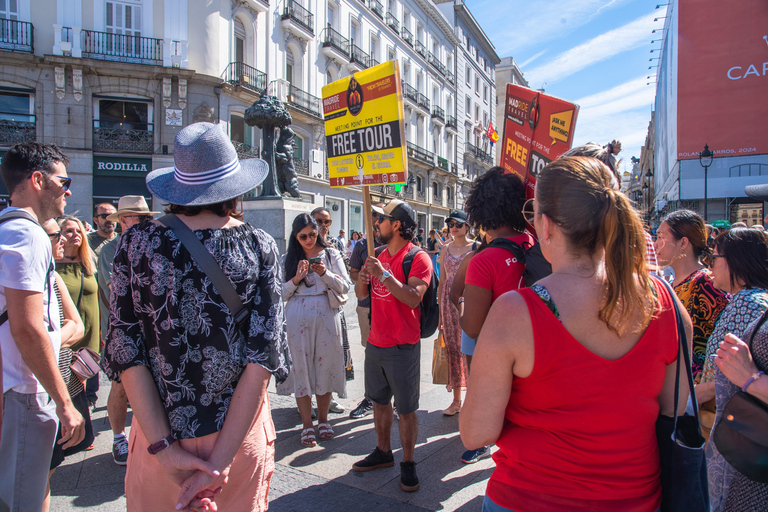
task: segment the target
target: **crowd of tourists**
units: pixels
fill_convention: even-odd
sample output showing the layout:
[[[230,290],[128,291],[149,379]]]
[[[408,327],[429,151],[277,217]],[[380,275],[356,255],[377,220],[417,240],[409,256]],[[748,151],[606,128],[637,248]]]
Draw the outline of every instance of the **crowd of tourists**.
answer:
[[[126,468],[125,491],[128,510],[265,511],[274,467],[275,437],[267,389],[274,377],[277,393],[296,398],[302,447],[313,447],[336,436],[329,413],[343,413],[349,379],[363,378],[366,396],[348,415],[355,420],[372,416],[377,445],[350,470],[367,473],[399,463],[401,490],[411,493],[421,488],[417,472],[422,340],[437,336],[447,360],[444,416],[458,416],[464,451],[455,456],[467,465],[492,456],[495,463],[482,506],[483,511],[667,511],[673,495],[684,493],[691,511],[759,511],[768,504],[765,447],[756,436],[748,449],[734,449],[734,421],[747,421],[747,429],[766,432],[765,416],[733,417],[730,407],[768,405],[768,239],[763,229],[743,226],[717,232],[692,210],[671,211],[652,233],[620,187],[612,148],[590,144],[573,149],[541,170],[531,199],[520,177],[493,166],[474,181],[463,210],[451,211],[443,226],[425,235],[410,204],[398,199],[371,207],[372,232],[331,235],[331,212],[323,206],[293,219],[283,252],[267,232],[243,220],[241,197],[261,184],[270,171],[262,159],[239,160],[235,148],[218,125],[197,122],[178,131],[173,167],[151,170],[146,181],[149,191],[163,203],[164,212],[152,211],[141,195],[95,205],[91,221],[64,213],[71,183],[67,156],[56,146],[33,142],[15,145],[3,157],[0,172],[10,194],[9,207],[0,212],[0,345],[3,391],[0,446],[0,510],[48,511],[50,474],[70,455],[93,448],[94,434],[90,416],[99,395],[99,371],[110,379],[106,410],[113,435],[113,460]],[[354,369],[344,305],[354,299],[364,356]],[[681,443],[700,456],[700,466],[669,476]],[[749,196],[768,202],[768,184],[747,188]],[[679,424],[693,427],[694,435],[664,436],[665,428],[678,433]],[[391,435],[397,420],[402,454],[393,453]],[[127,408],[134,414],[126,437]]]

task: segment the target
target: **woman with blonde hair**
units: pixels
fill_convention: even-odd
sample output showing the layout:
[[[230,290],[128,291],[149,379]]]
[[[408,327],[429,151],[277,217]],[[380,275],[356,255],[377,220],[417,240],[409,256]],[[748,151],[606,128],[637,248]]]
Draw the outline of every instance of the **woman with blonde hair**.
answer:
[[[72,347],[72,351],[87,347],[98,353],[100,349],[98,291],[98,286],[96,275],[95,256],[87,241],[87,234],[83,223],[76,217],[70,215],[62,218],[58,222],[63,240],[63,256],[56,259],[56,272],[61,276],[82,320],[84,327],[84,336]]]
[[[460,420],[461,438],[469,450],[494,443],[500,448],[492,455],[497,465],[488,485],[483,511],[574,511],[657,510],[661,503],[660,461],[655,428],[658,415],[683,414],[689,389],[682,378],[678,411],[673,411],[678,338],[674,304],[680,302],[662,282],[647,273],[644,246],[645,237],[641,220],[626,197],[612,186],[613,174],[597,158],[567,157],[548,164],[538,178],[534,196],[523,210],[539,236],[542,252],[552,265],[552,274],[532,286],[505,293],[494,302],[477,341],[468,391]],[[690,341],[691,322],[683,312],[686,333]]]

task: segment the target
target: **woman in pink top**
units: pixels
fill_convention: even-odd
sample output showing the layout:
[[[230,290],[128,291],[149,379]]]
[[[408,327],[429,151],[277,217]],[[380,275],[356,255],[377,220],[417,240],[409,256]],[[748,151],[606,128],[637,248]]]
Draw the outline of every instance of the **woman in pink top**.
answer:
[[[496,442],[499,448],[494,457],[497,466],[489,482],[483,511],[556,512],[656,511],[661,504],[660,465],[654,425],[659,414],[673,416],[675,368],[678,338],[672,302],[678,299],[646,271],[644,227],[627,198],[612,187],[612,173],[594,158],[570,157],[555,161],[543,169],[537,181],[532,219],[545,257],[551,262],[553,273],[530,288],[509,292],[494,302],[478,339],[467,395],[460,421],[461,439],[469,449]],[[683,414],[688,390],[682,381],[679,414]],[[692,327],[686,314],[684,318],[689,341]]]

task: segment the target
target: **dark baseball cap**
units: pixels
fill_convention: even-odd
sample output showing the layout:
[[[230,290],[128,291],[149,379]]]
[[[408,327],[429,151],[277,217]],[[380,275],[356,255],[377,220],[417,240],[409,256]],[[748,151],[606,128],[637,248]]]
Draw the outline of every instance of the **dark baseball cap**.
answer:
[[[450,214],[446,222],[449,220],[453,220],[458,222],[461,223],[467,223],[467,219],[468,219],[466,212],[462,210],[455,210],[450,213]]]
[[[416,222],[416,216],[414,210],[406,203],[400,200],[394,199],[382,207],[372,206],[372,210],[376,213],[390,218],[394,220],[398,220],[407,227],[410,226]]]

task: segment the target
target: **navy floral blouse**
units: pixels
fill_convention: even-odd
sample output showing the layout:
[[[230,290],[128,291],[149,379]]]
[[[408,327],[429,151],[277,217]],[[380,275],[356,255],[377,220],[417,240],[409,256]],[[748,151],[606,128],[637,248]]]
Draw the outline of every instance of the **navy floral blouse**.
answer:
[[[245,305],[251,308],[250,328],[247,339],[238,328],[231,313],[210,281],[169,228],[146,221],[122,234],[115,256],[112,281],[109,328],[103,352],[102,365],[108,377],[114,380],[126,369],[139,365],[147,366],[151,371],[170,423],[171,430],[177,438],[198,438],[221,430],[236,386],[247,364],[257,363],[273,374],[279,383],[285,380],[291,368],[291,361],[285,333],[281,268],[275,241],[263,231],[246,224],[232,228],[197,230],[196,234],[231,280]]]

